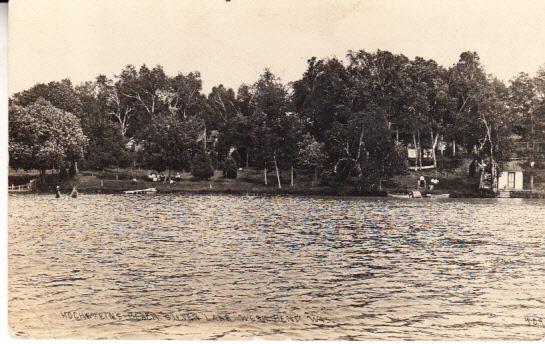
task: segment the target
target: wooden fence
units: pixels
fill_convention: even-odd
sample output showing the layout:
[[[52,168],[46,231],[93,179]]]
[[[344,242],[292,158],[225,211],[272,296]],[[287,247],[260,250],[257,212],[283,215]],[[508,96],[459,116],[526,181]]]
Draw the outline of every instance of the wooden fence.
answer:
[[[8,192],[31,192],[36,190],[36,186],[37,184],[36,179],[32,179],[30,182],[22,185],[13,185],[8,186]]]

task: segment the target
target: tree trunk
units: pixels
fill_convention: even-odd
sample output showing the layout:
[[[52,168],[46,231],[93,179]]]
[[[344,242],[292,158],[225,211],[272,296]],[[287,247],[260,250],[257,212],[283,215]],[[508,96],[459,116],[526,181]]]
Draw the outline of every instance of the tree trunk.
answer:
[[[364,127],[362,126],[358,144],[358,149],[355,161],[355,164],[357,168],[358,174],[358,178],[362,178],[361,177],[363,173],[361,166],[360,159],[362,151],[363,139],[364,131]],[[349,150],[347,149],[348,156],[350,156]]]
[[[439,134],[436,134],[434,138],[433,132],[434,131],[430,130],[431,142],[432,151],[433,165],[436,170],[437,166],[437,163],[435,151],[437,144],[439,136]]]
[[[40,169],[40,179],[43,186],[45,183],[45,171],[46,173],[45,169],[41,168],[43,169]]]
[[[534,135],[535,128],[534,124],[533,111],[530,111],[531,130],[531,134],[532,154],[532,159],[534,159],[535,151],[535,133]]]
[[[414,148],[416,152],[415,163],[415,170],[418,170],[418,151],[416,137],[414,131],[412,135],[413,139]]]
[[[494,150],[492,138],[492,130],[483,114],[481,120],[482,120],[484,124],[486,129],[486,133],[490,146],[490,153],[491,169],[491,173],[493,186],[493,190],[497,188],[497,173],[495,163],[494,154]]]
[[[265,167],[264,170],[264,184],[267,185],[268,185],[267,174],[267,167]]]
[[[68,176],[72,177],[75,176],[74,162],[70,161],[68,165]]]
[[[317,167],[314,167],[314,175],[312,185],[313,186],[317,185],[317,181],[318,177]]]
[[[530,188],[533,192],[534,190],[534,177],[533,172],[530,176]]]
[[[64,164],[60,164],[59,169],[59,175],[60,179],[65,179],[67,176],[66,166]]]
[[[247,147],[246,149],[246,168],[250,167],[249,166],[249,153]]]
[[[276,159],[276,155],[274,154],[273,153],[273,157],[275,168],[278,184],[278,188],[281,189],[281,182],[280,178],[279,171]]]
[[[418,156],[417,154],[418,160],[419,168],[422,169],[422,153],[421,144],[420,131],[417,132],[418,142]]]
[[[453,157],[456,156],[456,142],[454,139],[452,142],[452,155]]]
[[[363,143],[364,127],[362,126],[361,132],[359,138],[357,154],[356,158],[356,162],[358,162],[361,156],[361,148]],[[348,149],[347,150],[348,155],[350,155]]]
[[[290,186],[293,187],[294,185],[294,169],[292,164],[291,166],[290,175],[291,181]]]
[[[436,170],[437,167],[437,163],[435,151],[435,147],[432,147],[432,153],[433,165]]]
[[[79,173],[78,165],[77,161],[74,161],[73,163],[74,173],[75,175]]]
[[[205,125],[204,132],[204,149],[206,152],[207,146],[207,132],[206,127]]]

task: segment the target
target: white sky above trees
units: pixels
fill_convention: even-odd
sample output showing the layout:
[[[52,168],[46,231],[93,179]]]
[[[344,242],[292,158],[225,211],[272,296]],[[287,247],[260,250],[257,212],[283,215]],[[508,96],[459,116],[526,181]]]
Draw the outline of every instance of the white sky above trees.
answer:
[[[445,67],[454,64],[463,50],[477,51],[487,71],[506,81],[520,72],[535,73],[540,65],[545,64],[545,1],[529,0],[451,0],[232,0],[228,3],[224,0],[11,0],[9,23],[9,94],[26,89],[37,83],[69,78],[75,83],[92,80],[100,73],[112,77],[128,64],[139,66],[144,63],[151,67],[160,64],[169,75],[201,71],[205,92],[221,83],[236,90],[242,82],[253,83],[266,66],[286,83],[300,78],[306,67],[306,60],[314,55],[319,58],[335,56],[343,60],[348,49],[374,51],[378,49],[404,54],[411,58],[418,56],[433,59]]]

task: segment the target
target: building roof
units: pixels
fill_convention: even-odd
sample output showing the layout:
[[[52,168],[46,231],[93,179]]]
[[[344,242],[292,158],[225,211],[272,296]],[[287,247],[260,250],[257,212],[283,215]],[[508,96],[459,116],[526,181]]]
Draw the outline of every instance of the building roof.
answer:
[[[503,162],[501,171],[520,172],[524,171],[524,168],[518,162],[514,161],[510,161],[505,163],[504,164]]]

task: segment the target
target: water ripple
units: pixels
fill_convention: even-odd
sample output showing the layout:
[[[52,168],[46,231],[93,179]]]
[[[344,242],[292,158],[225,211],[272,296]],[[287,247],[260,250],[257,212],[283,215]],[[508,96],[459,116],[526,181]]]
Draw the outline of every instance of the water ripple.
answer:
[[[259,337],[265,339],[329,339],[346,340],[381,339],[535,339],[544,337],[545,329],[528,326],[524,317],[530,314],[545,316],[545,202],[537,200],[397,200],[384,199],[179,195],[139,196],[113,195],[82,195],[77,199],[56,199],[49,195],[16,195],[9,198],[9,319],[13,333],[24,337],[47,338],[126,338],[227,339]],[[239,321],[219,322],[107,321],[68,322],[60,317],[60,312],[79,310],[94,312],[177,312],[203,314],[239,314],[321,316],[325,321],[278,322],[256,323]]]

